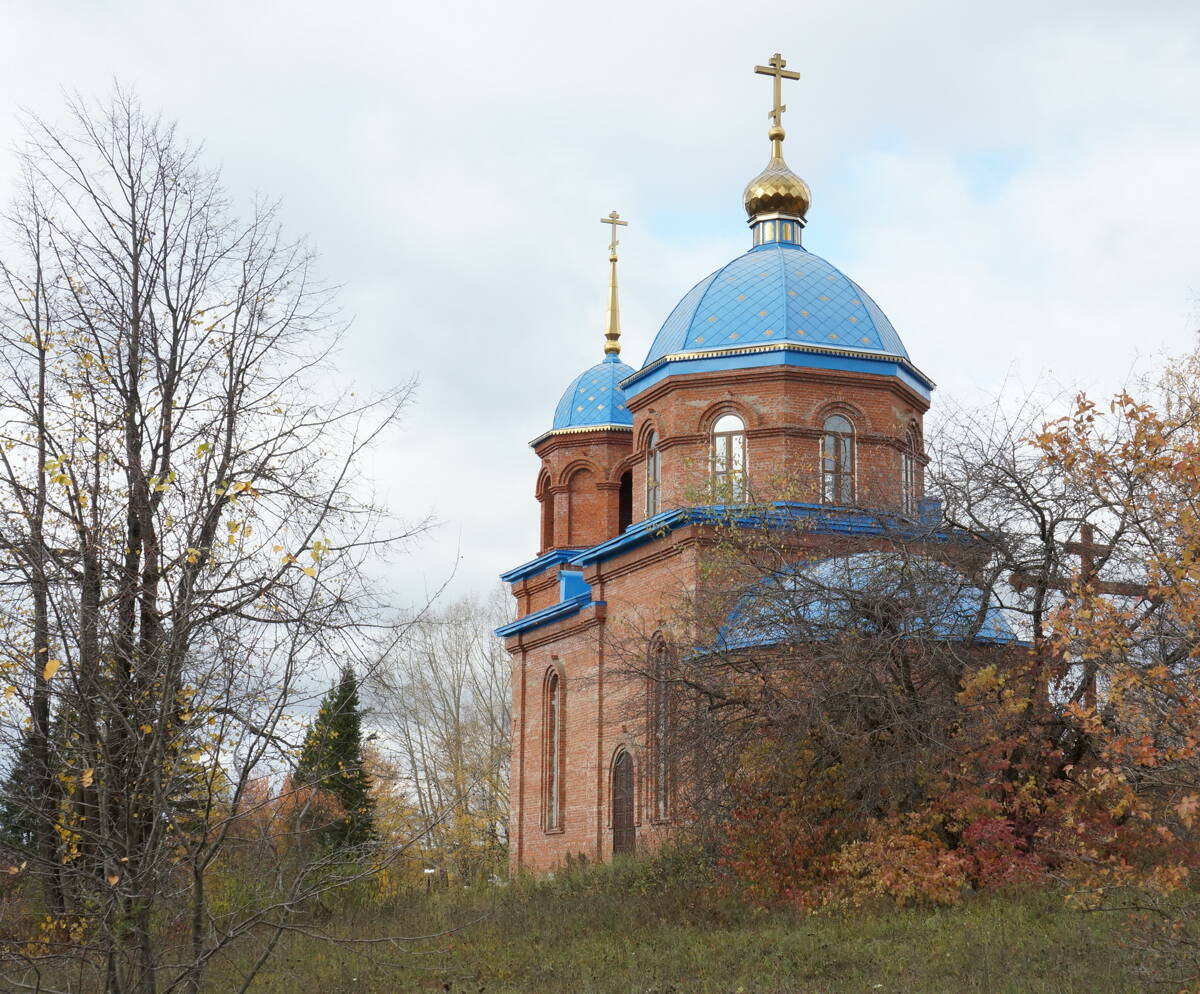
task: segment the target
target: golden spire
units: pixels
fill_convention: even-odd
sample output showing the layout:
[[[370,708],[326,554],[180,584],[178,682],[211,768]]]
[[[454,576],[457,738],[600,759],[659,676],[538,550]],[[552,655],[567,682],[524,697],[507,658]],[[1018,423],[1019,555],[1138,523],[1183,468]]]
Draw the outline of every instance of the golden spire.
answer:
[[[752,226],[759,215],[782,216],[802,225],[811,201],[811,193],[803,180],[790,170],[783,158],[782,143],[786,135],[782,125],[782,116],[787,107],[782,102],[782,79],[798,80],[801,74],[785,69],[787,63],[779,53],[775,53],[765,66],[755,66],[755,73],[773,77],[773,106],[768,115],[772,122],[767,135],[772,145],[771,158],[766,168],[746,186],[744,202]],[[762,232],[756,233],[756,240],[761,233],[766,241],[774,241],[778,235],[777,229],[771,228],[777,234],[773,238]]]
[[[605,344],[604,351],[606,355],[618,356],[620,352],[620,324],[618,298],[617,265],[618,258],[616,250],[619,243],[617,237],[617,226],[628,226],[628,221],[620,219],[618,212],[614,210],[606,218],[600,218],[601,222],[611,226],[611,233],[609,250],[610,272],[610,288],[605,333]]]

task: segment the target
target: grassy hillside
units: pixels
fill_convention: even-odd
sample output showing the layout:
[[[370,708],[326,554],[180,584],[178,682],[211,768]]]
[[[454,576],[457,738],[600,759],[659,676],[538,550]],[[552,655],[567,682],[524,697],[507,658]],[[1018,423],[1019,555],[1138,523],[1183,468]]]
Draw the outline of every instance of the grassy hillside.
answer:
[[[631,864],[571,871],[552,880],[515,882],[507,886],[410,895],[386,911],[347,907],[330,909],[320,927],[343,938],[443,934],[401,942],[332,947],[297,932],[286,936],[251,990],[265,994],[334,994],[369,991],[420,991],[621,994],[833,994],[843,992],[979,992],[983,994],[1101,994],[1163,989],[1135,971],[1135,952],[1122,940],[1122,918],[1113,914],[1068,911],[1058,895],[971,899],[952,909],[887,910],[843,916],[804,916],[784,910],[762,912],[736,897],[715,895],[702,876],[675,863]],[[240,962],[219,963],[210,976],[210,991],[237,990]]]

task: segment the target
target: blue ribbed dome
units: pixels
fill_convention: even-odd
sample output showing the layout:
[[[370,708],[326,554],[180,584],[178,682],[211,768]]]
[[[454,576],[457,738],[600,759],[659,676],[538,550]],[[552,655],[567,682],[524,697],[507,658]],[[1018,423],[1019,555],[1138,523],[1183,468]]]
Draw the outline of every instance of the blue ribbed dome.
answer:
[[[551,430],[607,426],[632,426],[632,417],[626,407],[626,397],[619,385],[620,381],[633,374],[635,370],[619,360],[616,355],[610,354],[600,363],[585,371],[570,384],[557,405]]]
[[[701,281],[677,305],[656,336],[643,365],[677,353],[784,343],[907,361],[909,357],[894,327],[873,300],[856,284],[828,262],[796,245],[773,243],[754,248]]]

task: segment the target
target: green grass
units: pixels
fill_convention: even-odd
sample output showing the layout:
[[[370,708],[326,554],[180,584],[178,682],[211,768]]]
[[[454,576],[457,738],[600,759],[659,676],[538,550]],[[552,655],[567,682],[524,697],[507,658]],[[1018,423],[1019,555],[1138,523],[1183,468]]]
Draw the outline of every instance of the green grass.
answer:
[[[287,937],[251,989],[262,994],[346,994],[350,992],[435,991],[540,994],[828,994],[881,992],[979,994],[1102,994],[1171,989],[1138,977],[1135,951],[1123,939],[1123,917],[1115,914],[1069,911],[1058,894],[973,897],[950,909],[903,909],[842,915],[805,916],[786,910],[762,911],[735,897],[714,895],[701,876],[676,862],[575,870],[550,881],[519,880],[509,886],[414,895],[388,912],[347,909],[322,925],[338,936],[418,935],[457,929],[450,934],[391,945],[333,946],[296,934]],[[227,960],[213,968],[207,989],[217,993],[234,988],[239,962]]]

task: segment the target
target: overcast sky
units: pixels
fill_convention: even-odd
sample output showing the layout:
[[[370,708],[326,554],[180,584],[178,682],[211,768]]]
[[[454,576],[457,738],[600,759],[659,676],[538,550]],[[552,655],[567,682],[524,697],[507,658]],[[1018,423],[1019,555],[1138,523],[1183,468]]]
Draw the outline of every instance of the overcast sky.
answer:
[[[103,97],[116,78],[202,143],[236,195],[280,195],[289,232],[310,236],[354,323],[339,361],[342,374],[363,389],[419,375],[421,390],[405,427],[372,467],[393,510],[413,518],[432,510],[443,525],[389,574],[403,606],[456,570],[454,593],[488,589],[498,573],[536,554],[535,458],[526,443],[545,429],[568,381],[601,356],[608,229],[597,220],[614,207],[633,222],[622,233],[623,357],[636,368],[669,310],[694,283],[750,246],[740,191],[766,161],[770,82],[751,71],[778,49],[804,77],[786,93],[787,160],[814,190],[805,243],[865,287],[894,322],[915,362],[940,385],[933,401],[973,403],[1046,376],[1105,395],[1167,354],[1191,349],[1200,320],[1200,10],[1198,2],[790,2],[785,4],[626,2],[393,3],[230,0],[153,2],[0,0],[0,149],[19,140],[19,108],[61,117],[63,88]],[[13,162],[0,156],[0,196],[12,195]]]

